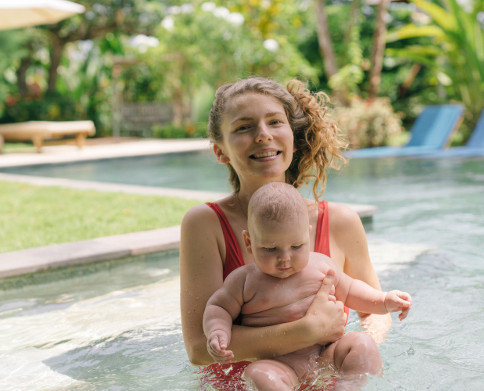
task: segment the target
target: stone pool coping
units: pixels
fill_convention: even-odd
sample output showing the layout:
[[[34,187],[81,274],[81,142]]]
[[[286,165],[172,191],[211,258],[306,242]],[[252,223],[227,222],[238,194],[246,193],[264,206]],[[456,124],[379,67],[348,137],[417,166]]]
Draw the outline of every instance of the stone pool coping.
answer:
[[[49,269],[98,261],[121,258],[172,249],[178,248],[180,239],[180,226],[144,231],[85,240],[75,242],[51,245],[4,253],[0,253],[0,277],[7,277],[37,272]],[[376,207],[367,205],[346,204],[359,213],[361,218],[370,217],[377,211]]]
[[[197,151],[210,149],[210,141],[206,139],[141,139],[143,140],[117,142],[109,144],[87,145],[82,149],[79,150],[75,145],[62,145],[44,146],[41,153],[4,153],[0,154],[0,167],[9,167],[41,164],[64,163],[71,162],[135,156],[141,156],[167,153]]]
[[[180,239],[180,226],[144,231],[39,247],[4,253],[0,253],[0,277],[7,277],[37,272],[49,269],[105,260],[115,259],[178,248]],[[97,145],[78,150],[73,146],[45,146],[42,154],[8,154],[0,155],[0,167],[6,167],[23,165],[56,163],[133,156],[209,149],[209,140],[146,140],[110,145]],[[171,196],[208,201],[218,199],[226,194],[221,193],[129,185],[123,185],[97,182],[8,174],[0,173],[0,181],[10,181],[26,183],[42,186],[58,186],[79,189],[119,192],[147,195]],[[371,218],[377,211],[377,207],[369,205],[346,204],[357,212],[362,219]]]

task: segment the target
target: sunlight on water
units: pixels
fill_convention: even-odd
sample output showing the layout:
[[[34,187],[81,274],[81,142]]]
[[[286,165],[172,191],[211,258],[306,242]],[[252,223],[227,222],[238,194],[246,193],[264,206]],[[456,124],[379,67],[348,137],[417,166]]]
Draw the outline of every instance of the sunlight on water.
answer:
[[[482,389],[484,324],[484,267],[482,255],[484,251],[484,160],[444,162],[411,160],[411,161],[354,162],[340,173],[329,176],[327,198],[341,201],[375,204],[379,209],[371,224],[366,225],[371,257],[384,289],[400,289],[408,291],[413,296],[413,306],[408,318],[401,322],[393,315],[394,324],[380,348],[385,373],[381,376],[370,377],[364,391],[456,390],[477,391]],[[174,251],[75,267],[0,281],[0,391],[53,390],[200,390],[198,369],[189,364],[182,339],[179,308],[178,252]],[[361,331],[357,315],[351,311],[347,331]]]

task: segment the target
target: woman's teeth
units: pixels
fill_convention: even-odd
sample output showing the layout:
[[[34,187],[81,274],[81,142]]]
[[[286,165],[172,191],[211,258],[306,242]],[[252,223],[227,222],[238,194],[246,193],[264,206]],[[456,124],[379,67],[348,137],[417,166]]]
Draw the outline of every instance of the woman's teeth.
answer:
[[[254,158],[260,158],[271,157],[277,155],[278,152],[276,151],[272,151],[270,152],[266,152],[258,153],[253,155]]]

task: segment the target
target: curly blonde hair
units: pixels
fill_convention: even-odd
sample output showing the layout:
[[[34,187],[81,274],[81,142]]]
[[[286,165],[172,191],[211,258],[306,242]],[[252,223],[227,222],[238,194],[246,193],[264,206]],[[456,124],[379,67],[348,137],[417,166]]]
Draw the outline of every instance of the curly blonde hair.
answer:
[[[316,200],[323,194],[327,176],[326,167],[338,169],[345,161],[340,150],[346,146],[339,136],[337,125],[326,117],[328,97],[323,92],[313,93],[308,90],[300,80],[292,80],[288,83],[286,88],[271,80],[260,77],[251,77],[234,83],[221,86],[216,92],[215,99],[209,116],[208,135],[213,143],[223,143],[223,137],[221,126],[227,103],[231,98],[247,93],[256,93],[270,96],[276,99],[282,104],[294,135],[295,152],[290,166],[286,172],[286,182],[297,188],[308,183],[313,179],[313,194]],[[237,174],[230,164],[227,164],[230,174],[229,180],[236,194],[240,191],[240,182]]]

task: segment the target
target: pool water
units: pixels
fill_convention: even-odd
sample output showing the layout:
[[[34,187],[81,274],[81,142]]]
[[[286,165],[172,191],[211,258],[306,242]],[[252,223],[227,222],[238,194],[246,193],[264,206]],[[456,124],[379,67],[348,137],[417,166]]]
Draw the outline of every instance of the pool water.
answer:
[[[342,171],[330,174],[326,198],[343,202],[375,204],[379,209],[371,224],[366,226],[372,259],[384,289],[402,289],[412,294],[414,304],[408,318],[401,322],[393,315],[394,325],[380,349],[384,365],[384,375],[370,378],[364,390],[483,390],[484,292],[484,160],[359,159],[353,161]],[[0,280],[0,390],[199,390],[197,370],[188,363],[181,332],[179,306],[178,252],[170,251]],[[357,315],[351,313],[347,331],[359,330]]]
[[[168,153],[156,155],[106,159],[58,164],[44,164],[38,165],[0,168],[0,172],[39,176],[44,177],[54,177],[81,180],[148,186],[224,192],[231,191],[227,180],[228,172],[225,166],[218,163],[211,151],[198,151],[175,153]]]

